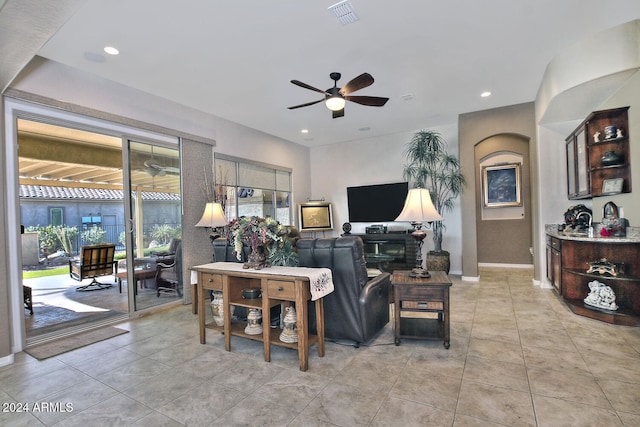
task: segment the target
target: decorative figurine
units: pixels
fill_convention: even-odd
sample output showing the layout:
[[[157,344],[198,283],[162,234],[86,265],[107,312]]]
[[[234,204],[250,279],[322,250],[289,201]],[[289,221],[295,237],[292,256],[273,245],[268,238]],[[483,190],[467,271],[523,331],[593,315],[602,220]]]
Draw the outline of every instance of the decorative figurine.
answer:
[[[211,303],[211,307],[213,316],[213,319],[217,326],[223,326],[224,324],[223,300],[223,296],[222,292],[214,291],[213,296]]]
[[[622,129],[618,128],[616,133],[616,137],[618,138],[622,138],[623,136],[623,134]]]
[[[285,308],[286,314],[283,320],[284,327],[282,332],[279,338],[282,342],[290,343],[294,343],[298,342],[298,337],[296,323],[297,325],[295,308],[292,306]]]
[[[262,320],[262,315],[261,310],[252,308],[250,308],[247,317],[247,325],[244,332],[249,335],[258,335],[263,333],[263,327],[261,322]]]
[[[617,128],[614,126],[609,126],[605,127],[605,139],[612,139],[616,137],[617,132]]]
[[[602,133],[598,132],[593,133],[594,143],[596,143],[600,142],[600,134]]]
[[[588,267],[587,273],[594,273],[602,275],[607,274],[616,277],[621,271],[621,266],[622,265],[610,262],[605,258],[601,258],[600,260],[589,262],[587,262]]]
[[[615,302],[615,293],[610,287],[596,280],[588,283],[590,290],[588,296],[584,300],[584,304],[597,308],[615,311],[619,308]]]

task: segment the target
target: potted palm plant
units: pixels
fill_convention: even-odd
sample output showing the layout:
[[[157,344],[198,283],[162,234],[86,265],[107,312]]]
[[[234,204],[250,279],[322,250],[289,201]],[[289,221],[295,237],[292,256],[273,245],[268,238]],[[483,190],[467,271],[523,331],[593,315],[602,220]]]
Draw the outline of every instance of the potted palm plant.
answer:
[[[431,195],[432,201],[437,211],[444,217],[445,212],[449,212],[453,209],[455,200],[461,193],[466,182],[461,170],[459,159],[446,151],[446,142],[439,132],[428,130],[423,130],[414,134],[411,140],[407,145],[404,154],[406,161],[403,171],[403,176],[406,181],[413,182],[415,187],[420,187],[428,189]],[[450,261],[449,252],[442,249],[442,240],[445,227],[442,221],[434,221],[433,226],[433,239],[435,246],[434,250],[427,252],[427,270],[440,270],[449,272]]]

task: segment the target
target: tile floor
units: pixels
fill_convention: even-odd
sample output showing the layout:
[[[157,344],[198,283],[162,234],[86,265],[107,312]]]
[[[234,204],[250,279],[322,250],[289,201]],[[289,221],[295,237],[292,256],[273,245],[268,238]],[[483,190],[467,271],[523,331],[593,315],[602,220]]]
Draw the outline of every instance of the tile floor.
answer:
[[[404,340],[399,348],[394,345],[392,324],[368,347],[357,348],[328,342],[324,359],[317,356],[317,348],[312,346],[308,372],[298,371],[296,351],[273,347],[271,364],[263,361],[261,343],[239,338],[232,339],[232,352],[224,351],[223,336],[209,329],[207,345],[198,344],[197,319],[187,305],[119,325],[130,333],[40,362],[23,353],[16,355],[16,364],[0,368],[0,426],[181,426],[255,425],[286,426],[640,426],[640,328],[614,326],[574,315],[548,290],[532,286],[531,270],[482,269],[480,282],[463,282],[453,276],[452,299],[452,339],[450,351],[444,349],[441,342]],[[4,412],[12,402],[58,405],[72,404],[71,409],[22,413]]]

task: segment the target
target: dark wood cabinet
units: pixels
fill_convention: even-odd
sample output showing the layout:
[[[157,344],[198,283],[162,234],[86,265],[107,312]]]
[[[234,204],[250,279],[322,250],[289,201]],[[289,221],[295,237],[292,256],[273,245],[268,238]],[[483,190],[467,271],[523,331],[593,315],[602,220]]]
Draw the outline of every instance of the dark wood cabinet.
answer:
[[[551,283],[574,313],[615,324],[634,326],[640,325],[640,265],[637,261],[640,257],[640,242],[634,241],[625,242],[617,241],[609,241],[600,238],[575,240],[571,239],[560,239],[556,237],[547,235],[547,275]],[[604,310],[587,306],[583,303],[590,290],[588,283],[596,280],[611,287],[616,296],[616,302],[619,307],[616,311]],[[622,272],[615,277],[607,274],[587,273],[589,262],[597,261],[603,258],[622,266]],[[557,241],[558,247],[554,247],[553,241]]]
[[[559,295],[562,295],[562,262],[561,249],[562,241],[555,237],[547,236],[547,245],[546,249],[547,259],[547,277],[549,281],[553,286]]]
[[[580,199],[603,196],[614,192],[631,193],[631,170],[629,146],[630,142],[628,118],[628,106],[612,109],[593,112],[566,138],[567,166],[567,186],[569,199]],[[618,190],[609,188],[619,179],[623,186]],[[603,161],[603,157],[610,158],[614,157],[618,160],[611,162]]]
[[[566,139],[567,162],[567,175],[568,195],[569,199],[581,199],[591,197],[591,190],[589,168],[589,159],[587,147],[586,128],[584,123]]]

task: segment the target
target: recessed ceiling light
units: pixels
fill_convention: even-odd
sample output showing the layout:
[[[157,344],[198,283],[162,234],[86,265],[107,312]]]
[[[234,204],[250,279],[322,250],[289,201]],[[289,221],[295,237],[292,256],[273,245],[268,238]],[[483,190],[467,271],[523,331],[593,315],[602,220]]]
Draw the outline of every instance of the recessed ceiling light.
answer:
[[[302,128],[301,133],[306,134],[309,132],[307,129],[303,129]]]
[[[107,46],[104,48],[104,52],[111,55],[117,55],[119,54],[119,50],[116,48],[111,46]]]
[[[490,91],[486,91],[482,92],[480,96],[483,97],[488,97],[492,94],[491,93]]]

